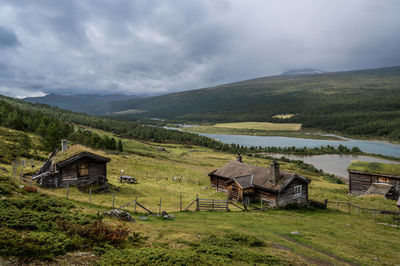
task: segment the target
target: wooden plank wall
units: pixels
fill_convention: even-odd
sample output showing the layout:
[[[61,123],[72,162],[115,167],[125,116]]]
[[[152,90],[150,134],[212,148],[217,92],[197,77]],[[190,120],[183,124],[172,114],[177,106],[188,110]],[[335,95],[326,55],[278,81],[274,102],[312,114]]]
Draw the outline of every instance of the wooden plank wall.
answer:
[[[278,199],[278,206],[282,206],[289,203],[294,203],[303,204],[307,203],[308,197],[308,183],[300,180],[299,179],[295,179],[279,194]],[[301,194],[302,195],[294,197],[294,187],[299,185],[303,186],[302,187]]]

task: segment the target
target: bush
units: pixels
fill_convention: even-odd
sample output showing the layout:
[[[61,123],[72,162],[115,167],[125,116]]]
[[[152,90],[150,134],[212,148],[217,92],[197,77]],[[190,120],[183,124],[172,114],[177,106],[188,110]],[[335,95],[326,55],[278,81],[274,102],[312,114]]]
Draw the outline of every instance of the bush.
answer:
[[[57,220],[57,224],[61,230],[66,231],[71,234],[76,234],[91,241],[91,244],[98,243],[109,243],[115,245],[117,245],[121,243],[127,238],[129,234],[129,230],[126,228],[114,228],[106,224],[101,221],[96,221],[86,225],[82,226],[67,222],[63,220]]]
[[[202,265],[253,264],[276,265],[283,264],[278,259],[270,255],[264,254],[262,250],[257,250],[256,246],[263,246],[265,243],[254,236],[238,233],[233,233],[221,237],[213,235],[204,238],[198,241],[178,241],[181,243],[186,244],[190,247],[184,249],[150,248],[132,249],[118,250],[114,248],[108,249],[99,262],[100,265],[128,264],[137,265],[151,265],[155,264],[162,265]]]
[[[37,193],[38,191],[36,187],[32,186],[25,186],[23,189],[23,191],[31,193]]]
[[[66,254],[65,253],[79,248],[82,243],[82,239],[77,236],[72,237],[72,238],[61,232],[30,232],[23,234],[11,229],[4,228],[0,228],[0,254],[6,256],[31,257],[43,259],[51,259],[58,255]]]

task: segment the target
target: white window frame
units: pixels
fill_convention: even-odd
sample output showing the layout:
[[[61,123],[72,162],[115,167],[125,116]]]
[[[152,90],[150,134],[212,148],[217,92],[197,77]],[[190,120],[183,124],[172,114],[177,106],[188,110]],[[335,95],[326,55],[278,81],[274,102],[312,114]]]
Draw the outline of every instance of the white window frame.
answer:
[[[293,197],[296,198],[301,196],[302,194],[302,185],[297,185],[299,186],[294,186],[294,193]]]

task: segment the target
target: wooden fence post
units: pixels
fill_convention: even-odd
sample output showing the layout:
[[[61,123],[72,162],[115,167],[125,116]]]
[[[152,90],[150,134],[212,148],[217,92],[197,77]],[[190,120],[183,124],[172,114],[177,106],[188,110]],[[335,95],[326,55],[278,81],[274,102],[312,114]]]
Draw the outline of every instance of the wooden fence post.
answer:
[[[196,211],[199,211],[199,201],[198,194],[196,194]]]
[[[375,218],[375,207],[373,210],[373,218]]]
[[[91,200],[91,185],[89,188],[89,203],[93,202]]]
[[[161,202],[161,198],[160,196],[159,209],[159,216],[161,216],[161,206],[162,200]]]
[[[212,199],[212,210],[214,211],[215,208],[213,207],[215,206],[214,199]]]
[[[359,215],[359,211],[360,207],[358,204],[357,209],[357,215]]]
[[[351,206],[350,201],[348,204],[348,212],[350,215]]]
[[[67,188],[66,197],[68,200],[69,196],[69,183],[67,183]]]
[[[339,209],[340,201],[338,201],[337,204],[337,212]]]
[[[146,170],[145,178],[147,179],[148,171]]]
[[[229,211],[229,195],[227,196],[226,207],[226,211]]]
[[[115,190],[113,190],[113,210],[115,206]]]
[[[182,212],[182,196],[180,193],[180,212]]]
[[[136,213],[137,199],[137,195],[135,198],[134,211],[134,213]]]
[[[21,167],[20,178],[20,185],[22,182],[23,170]]]
[[[325,202],[325,209],[327,209],[328,201],[328,199],[325,199],[324,204]]]

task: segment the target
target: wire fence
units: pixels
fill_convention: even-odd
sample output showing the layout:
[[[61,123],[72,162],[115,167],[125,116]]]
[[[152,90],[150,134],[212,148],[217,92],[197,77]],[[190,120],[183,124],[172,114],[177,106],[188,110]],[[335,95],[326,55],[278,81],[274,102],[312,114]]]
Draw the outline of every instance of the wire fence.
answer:
[[[400,216],[400,211],[382,210],[374,208],[368,208],[362,207],[359,205],[355,205],[349,202],[333,201],[326,199],[324,202],[326,208],[335,209],[338,211],[346,212],[350,214],[358,215],[370,215],[374,218],[388,218],[388,216]]]

